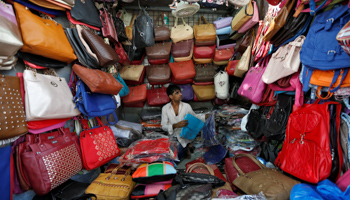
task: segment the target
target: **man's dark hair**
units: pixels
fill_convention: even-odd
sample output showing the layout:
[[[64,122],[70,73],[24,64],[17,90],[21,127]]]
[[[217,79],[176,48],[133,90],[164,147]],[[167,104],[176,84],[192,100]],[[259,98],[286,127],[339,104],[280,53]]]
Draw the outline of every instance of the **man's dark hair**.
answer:
[[[181,88],[179,86],[175,85],[169,85],[166,91],[168,96],[172,95],[176,90],[180,90],[181,92]]]

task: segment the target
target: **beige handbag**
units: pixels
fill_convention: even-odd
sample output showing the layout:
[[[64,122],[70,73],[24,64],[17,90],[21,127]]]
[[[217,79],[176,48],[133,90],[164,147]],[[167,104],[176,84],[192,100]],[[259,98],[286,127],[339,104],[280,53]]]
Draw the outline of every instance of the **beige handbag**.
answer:
[[[133,16],[131,13],[129,13],[123,8],[121,12],[123,13],[121,14],[120,18],[123,22],[125,26],[129,26],[131,24]]]
[[[238,154],[233,157],[233,164],[235,168],[238,172],[238,176],[232,183],[244,192],[244,193],[249,194],[257,194],[261,192],[270,200],[289,200],[290,192],[294,185],[298,184],[299,182],[283,174],[275,169],[268,168],[257,160],[256,157],[249,154]],[[244,173],[239,167],[235,161],[236,157],[244,156],[249,158],[261,168],[261,169],[247,173]]]
[[[215,98],[216,96],[215,92],[215,88],[214,84],[210,85],[192,85],[193,90],[195,94],[199,101],[210,100]]]
[[[252,51],[252,41],[250,45],[249,45],[239,61],[236,67],[234,74],[234,76],[242,78],[247,71],[248,71],[250,63],[250,59]]]
[[[139,81],[141,75],[144,69],[144,65],[128,65],[130,66],[126,66],[122,67],[119,73],[123,80],[135,81]]]
[[[237,31],[252,17],[254,13],[254,9],[253,4],[251,1],[245,6],[236,14],[231,23],[232,30]]]
[[[216,29],[214,25],[215,24],[209,24],[206,20],[202,14],[198,21],[198,25],[196,25],[193,27],[194,35],[196,41],[215,41],[216,39]],[[204,24],[201,24],[201,23],[203,19]]]
[[[171,33],[170,38],[171,38],[173,43],[176,43],[185,40],[193,39],[193,30],[191,26],[185,23],[184,19],[182,18],[181,18],[183,23],[182,25],[178,25],[178,18],[176,18],[175,21],[174,27],[171,28]]]
[[[212,63],[213,59],[214,58],[195,58],[193,55],[193,59],[196,65],[197,64],[205,64]]]
[[[192,59],[193,51],[193,45],[191,51],[191,52],[189,56],[185,57],[176,57],[178,58],[173,57],[174,61],[177,62],[187,61]]]

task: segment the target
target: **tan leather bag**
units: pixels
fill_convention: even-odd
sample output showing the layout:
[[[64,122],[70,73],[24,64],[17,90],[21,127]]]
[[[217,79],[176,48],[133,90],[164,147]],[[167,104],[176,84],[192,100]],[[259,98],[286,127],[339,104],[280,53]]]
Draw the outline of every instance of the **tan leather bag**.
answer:
[[[216,30],[214,24],[209,24],[206,20],[202,14],[198,21],[198,25],[196,25],[193,27],[195,40],[198,41],[215,41],[216,39]],[[204,24],[201,24],[201,23],[203,19]]]
[[[128,65],[130,66],[126,66],[122,67],[119,73],[123,80],[135,81],[139,81],[141,75],[144,69],[144,65]]]
[[[196,65],[197,64],[207,64],[212,62],[213,60],[213,58],[195,58],[193,55],[193,59]]]
[[[191,26],[185,23],[184,19],[182,18],[181,18],[183,23],[182,25],[178,25],[178,18],[176,18],[175,21],[174,27],[171,28],[171,32],[170,37],[171,38],[173,43],[176,43],[185,40],[193,39],[193,30]]]
[[[90,69],[77,64],[74,64],[72,69],[79,77],[89,88],[92,92],[107,94],[118,95],[119,91],[122,89],[123,85],[116,80],[111,74],[100,70],[94,69]]]
[[[254,13],[254,7],[252,2],[251,1],[245,6],[236,14],[231,23],[232,30],[237,31],[250,19],[251,19]]]
[[[252,42],[251,42],[247,49],[245,51],[238,63],[235,70],[234,75],[234,76],[239,77],[243,77],[244,75],[248,70],[250,66],[250,60],[252,52],[251,46]]]
[[[34,14],[28,9],[22,5],[15,2],[14,4],[18,25],[22,34],[23,44],[21,51],[37,55],[68,63],[70,63],[77,59],[77,58],[65,34],[62,26],[58,23],[52,20],[48,19],[43,19],[38,16]]]
[[[235,168],[238,172],[238,177],[232,183],[247,194],[257,194],[263,192],[267,199],[272,200],[289,200],[290,192],[294,185],[298,184],[299,182],[283,174],[275,169],[268,168],[257,160],[256,157],[249,154],[238,154],[233,157],[232,161]],[[235,162],[235,158],[244,156],[249,158],[257,164],[261,169],[247,173],[244,173]]]
[[[133,33],[133,24],[135,19],[138,15],[135,14],[132,19],[131,24],[125,28],[126,35],[130,41],[131,39],[132,41]]]
[[[216,95],[215,94],[215,88],[214,84],[210,85],[192,85],[194,92],[198,99],[199,100],[201,101],[214,99]]]

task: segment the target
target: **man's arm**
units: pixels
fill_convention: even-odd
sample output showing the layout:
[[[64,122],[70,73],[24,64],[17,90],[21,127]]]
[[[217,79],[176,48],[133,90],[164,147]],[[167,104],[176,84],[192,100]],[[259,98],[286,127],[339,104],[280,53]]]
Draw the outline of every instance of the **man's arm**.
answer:
[[[168,115],[167,114],[165,107],[163,107],[162,110],[161,121],[161,125],[163,130],[168,132],[169,135],[172,135],[173,133],[173,124],[170,124]]]

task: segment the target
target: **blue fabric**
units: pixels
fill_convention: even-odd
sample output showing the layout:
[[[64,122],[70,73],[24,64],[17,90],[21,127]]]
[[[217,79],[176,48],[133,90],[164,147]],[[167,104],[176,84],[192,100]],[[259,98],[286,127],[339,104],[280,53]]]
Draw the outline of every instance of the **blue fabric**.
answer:
[[[216,145],[219,145],[220,143],[217,138],[216,136],[215,127],[214,114],[211,114],[210,116],[205,122],[203,129],[203,133],[202,138],[204,139],[203,146],[208,147]]]
[[[129,94],[130,90],[129,92],[129,88],[122,78],[121,79],[120,75],[118,71],[117,77],[115,77],[119,83],[123,85],[123,88],[120,90],[119,95],[121,97],[123,97]]]
[[[222,159],[224,159],[227,153],[227,149],[220,144],[219,145],[211,146],[207,152],[203,155],[203,157],[205,160],[207,164],[215,164],[219,163]]]
[[[295,91],[275,91],[274,96],[277,96],[279,94],[294,95],[295,95]]]
[[[52,9],[45,8],[29,2],[28,1],[18,0],[13,0],[13,1],[23,5],[31,9],[32,9],[46,13],[52,15],[56,16],[63,15],[65,12]]]
[[[203,127],[204,123],[201,120],[190,114],[186,114],[186,115],[184,118],[184,120],[188,120],[188,124],[187,126],[182,128],[181,130],[180,137],[185,138],[191,140],[193,140],[197,135]]]
[[[0,174],[0,182],[1,180],[0,189],[1,199],[4,200],[10,200],[11,198],[11,173],[10,169],[11,155],[11,145],[0,148],[0,153],[1,157],[0,168],[1,173]]]
[[[228,27],[219,28],[221,29],[216,29],[217,36],[218,35],[223,35],[230,34],[231,30],[232,32],[232,27],[230,26],[226,26]]]

